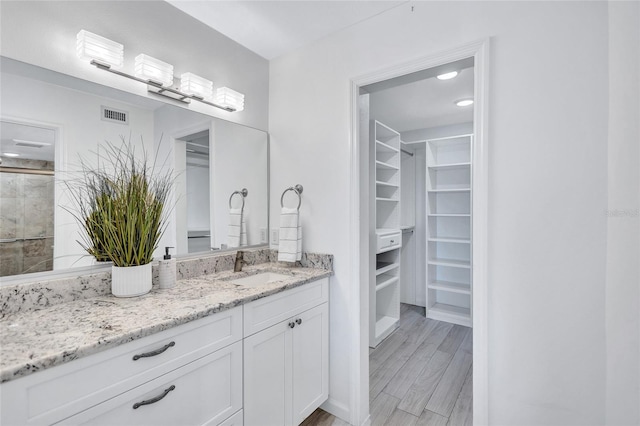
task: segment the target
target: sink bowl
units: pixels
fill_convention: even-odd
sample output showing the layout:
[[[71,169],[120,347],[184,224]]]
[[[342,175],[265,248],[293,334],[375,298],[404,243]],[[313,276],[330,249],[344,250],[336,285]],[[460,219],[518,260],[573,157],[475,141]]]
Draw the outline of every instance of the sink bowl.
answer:
[[[291,278],[291,276],[272,272],[265,272],[241,278],[230,280],[230,283],[241,286],[248,287],[254,287],[259,286],[273,282]]]

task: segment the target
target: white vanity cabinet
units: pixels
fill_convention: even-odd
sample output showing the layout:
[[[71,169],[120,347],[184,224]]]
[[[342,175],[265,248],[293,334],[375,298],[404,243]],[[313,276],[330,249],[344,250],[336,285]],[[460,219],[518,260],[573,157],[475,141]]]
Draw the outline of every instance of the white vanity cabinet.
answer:
[[[245,305],[244,374],[244,421],[246,426],[298,425],[328,398],[328,278]],[[254,333],[247,336],[247,331]]]
[[[130,342],[111,349],[4,383],[0,386],[1,406],[0,422],[3,426],[20,425],[77,424],[180,424],[219,424],[242,408],[242,307],[238,307]],[[133,408],[135,403],[154,399],[172,386],[176,387],[155,403]]]

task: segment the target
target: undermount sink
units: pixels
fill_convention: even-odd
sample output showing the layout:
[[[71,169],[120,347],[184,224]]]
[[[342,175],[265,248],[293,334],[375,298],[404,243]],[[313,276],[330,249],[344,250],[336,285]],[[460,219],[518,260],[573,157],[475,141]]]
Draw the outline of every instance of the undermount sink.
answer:
[[[230,283],[241,286],[248,287],[254,287],[266,284],[273,282],[291,278],[291,276],[272,272],[264,272],[253,275],[248,276],[241,278],[230,280]]]

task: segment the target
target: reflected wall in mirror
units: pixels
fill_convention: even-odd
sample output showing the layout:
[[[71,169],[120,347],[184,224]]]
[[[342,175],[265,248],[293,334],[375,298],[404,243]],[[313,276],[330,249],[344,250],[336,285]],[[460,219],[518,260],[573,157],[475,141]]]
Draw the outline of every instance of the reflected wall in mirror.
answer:
[[[95,264],[95,260],[86,254],[78,242],[81,238],[80,229],[68,209],[73,207],[64,185],[79,170],[80,158],[99,167],[99,145],[109,142],[119,145],[121,137],[135,146],[136,154],[142,155],[143,151],[174,172],[176,179],[174,204],[168,208],[169,223],[154,258],[159,259],[165,246],[176,247],[176,255],[183,255],[240,246],[265,245],[268,231],[268,136],[265,132],[188,110],[184,108],[131,94],[9,59],[1,56],[0,105],[2,152],[18,137],[11,134],[9,128],[42,129],[48,132],[53,141],[49,148],[51,159],[47,164],[31,161],[29,167],[49,168],[55,171],[55,184],[28,183],[28,187],[49,188],[53,207],[47,212],[44,205],[32,206],[31,194],[19,194],[25,200],[18,202],[17,181],[26,181],[23,175],[36,176],[10,157],[2,156],[2,168],[12,164],[21,169],[16,173],[0,173],[1,208],[0,235],[0,263],[8,263],[19,250],[5,248],[6,239],[39,238],[52,252],[43,251],[42,258],[25,261],[24,240],[22,268],[8,267],[6,275],[54,269],[58,270]],[[20,232],[16,226],[25,218],[36,213],[47,223],[27,235],[27,225]],[[244,189],[248,192],[242,210],[237,196],[229,203],[232,192]],[[114,121],[105,118],[105,109],[122,113],[123,120]],[[235,240],[235,224],[239,217],[240,232],[246,237]],[[41,265],[35,268],[30,263],[37,262]],[[37,139],[32,135],[22,140]],[[42,204],[45,197],[37,197]]]

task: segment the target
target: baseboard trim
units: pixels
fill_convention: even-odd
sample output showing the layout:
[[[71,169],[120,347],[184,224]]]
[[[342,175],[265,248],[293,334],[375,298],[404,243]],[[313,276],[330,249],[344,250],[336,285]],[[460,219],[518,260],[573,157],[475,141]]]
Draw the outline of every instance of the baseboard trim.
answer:
[[[330,397],[330,398],[321,405],[320,408],[329,413],[351,424],[350,420],[350,412],[347,405],[341,403]]]

